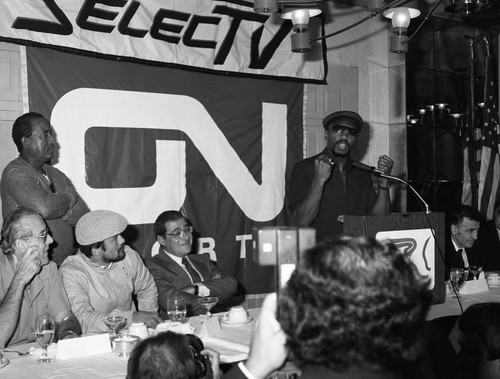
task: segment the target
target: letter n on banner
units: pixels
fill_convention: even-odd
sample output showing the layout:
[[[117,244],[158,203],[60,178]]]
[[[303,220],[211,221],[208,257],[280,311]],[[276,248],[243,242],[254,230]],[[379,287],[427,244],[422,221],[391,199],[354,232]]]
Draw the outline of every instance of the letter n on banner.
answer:
[[[256,265],[251,258],[252,246],[251,234],[254,226],[287,225],[285,187],[294,164],[302,158],[302,84],[275,80],[234,77],[81,56],[47,49],[27,47],[30,110],[40,112],[50,119],[55,131],[58,145],[58,155],[54,165],[67,174],[90,209],[110,209],[125,215],[130,225],[125,234],[126,241],[145,258],[150,257],[155,238],[152,232],[152,225],[159,214],[166,210],[183,208],[195,229],[195,240],[201,242],[192,250],[209,253],[225,273],[236,276],[246,294],[272,291],[274,287],[273,269]]]

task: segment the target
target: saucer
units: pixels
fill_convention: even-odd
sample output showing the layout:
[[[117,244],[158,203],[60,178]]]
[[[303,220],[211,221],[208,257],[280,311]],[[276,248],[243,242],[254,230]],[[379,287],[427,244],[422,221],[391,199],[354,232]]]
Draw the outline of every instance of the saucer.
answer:
[[[500,287],[500,281],[498,280],[487,280],[487,283],[489,287]]]
[[[248,318],[246,321],[242,322],[231,322],[228,320],[223,319],[225,318],[221,318],[221,322],[225,325],[232,326],[238,326],[245,325],[253,321],[253,319],[252,317],[248,317]]]
[[[8,365],[10,362],[9,360],[3,357],[0,361],[0,369]]]

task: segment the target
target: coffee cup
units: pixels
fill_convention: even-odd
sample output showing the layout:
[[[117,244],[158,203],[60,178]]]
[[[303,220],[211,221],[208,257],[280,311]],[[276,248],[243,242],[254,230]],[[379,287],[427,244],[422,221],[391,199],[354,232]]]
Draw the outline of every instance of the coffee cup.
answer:
[[[231,307],[229,311],[224,315],[224,321],[225,321],[229,323],[243,323],[248,321],[248,314],[244,307],[240,306],[233,306],[235,307]]]
[[[149,337],[149,333],[146,325],[142,322],[132,322],[128,329],[128,334],[131,335],[137,336],[142,339],[147,338]]]

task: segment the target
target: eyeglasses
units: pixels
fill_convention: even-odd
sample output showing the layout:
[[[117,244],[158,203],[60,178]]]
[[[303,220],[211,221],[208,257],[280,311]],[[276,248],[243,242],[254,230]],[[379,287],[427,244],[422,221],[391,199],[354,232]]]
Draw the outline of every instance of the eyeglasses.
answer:
[[[193,232],[193,227],[191,226],[189,226],[182,229],[176,231],[172,233],[165,233],[165,235],[169,235],[173,237],[176,240],[178,240],[182,238],[183,234],[187,236],[191,236]]]
[[[355,129],[348,127],[340,125],[335,125],[329,130],[332,132],[336,134],[341,134],[345,133],[349,135],[349,136],[358,137],[360,132]]]
[[[27,240],[31,238],[41,239],[43,242],[44,244],[46,241],[48,236],[48,232],[46,231],[44,231],[39,234],[41,235],[35,236],[25,236],[20,238],[20,239],[25,240]]]

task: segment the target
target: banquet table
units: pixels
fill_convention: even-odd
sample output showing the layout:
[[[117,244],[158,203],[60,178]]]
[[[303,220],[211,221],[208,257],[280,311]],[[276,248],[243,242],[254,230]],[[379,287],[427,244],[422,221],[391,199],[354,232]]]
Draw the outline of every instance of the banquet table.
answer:
[[[11,362],[0,370],[0,379],[17,379],[21,378],[60,379],[66,378],[77,379],[98,379],[102,378],[113,379],[124,379],[126,375],[128,358],[121,358],[112,352],[64,360],[55,359],[49,363],[42,364],[35,362],[40,356],[31,354],[20,356],[16,353],[7,353],[2,350],[3,356]],[[249,314],[252,318],[250,322],[242,325],[231,325],[221,322],[221,331],[215,336],[204,340],[205,347],[211,348],[221,353],[221,363],[228,363],[246,359],[255,317],[259,314],[260,309],[250,309]],[[198,334],[206,316],[191,317],[188,321],[195,329]],[[29,343],[6,348],[6,350],[15,350],[23,352],[29,351],[31,347],[40,347],[35,343]],[[222,318],[223,314],[215,314],[214,317]]]
[[[441,317],[457,315],[461,314],[460,306],[456,298],[451,295],[446,295],[445,303],[432,305],[427,316],[427,320],[430,320]],[[477,303],[488,302],[500,302],[500,287],[490,287],[489,291],[477,293],[475,294],[461,295],[461,303],[464,311],[470,306]]]

